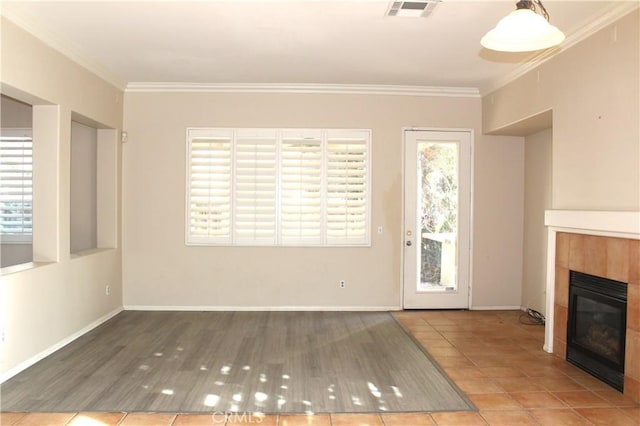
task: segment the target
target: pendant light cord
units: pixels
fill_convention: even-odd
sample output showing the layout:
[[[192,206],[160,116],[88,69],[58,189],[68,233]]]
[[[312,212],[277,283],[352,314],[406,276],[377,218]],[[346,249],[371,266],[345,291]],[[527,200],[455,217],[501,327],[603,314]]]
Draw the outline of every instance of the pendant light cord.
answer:
[[[539,7],[540,11],[548,23],[549,21],[549,13],[540,0],[520,0],[516,5],[516,9],[530,9],[537,13]]]
[[[537,13],[538,7],[541,13],[545,19],[549,22],[549,15],[546,9],[540,0],[521,0],[516,3],[517,9],[529,9]]]

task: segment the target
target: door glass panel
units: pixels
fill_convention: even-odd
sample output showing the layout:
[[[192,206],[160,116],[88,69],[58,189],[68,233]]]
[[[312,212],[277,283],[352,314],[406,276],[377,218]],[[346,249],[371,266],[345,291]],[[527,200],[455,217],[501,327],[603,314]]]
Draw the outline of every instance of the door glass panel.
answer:
[[[457,251],[458,241],[458,144],[450,142],[423,142],[418,144],[418,207],[421,220],[421,225],[419,252],[420,279],[417,284],[417,292],[441,292],[456,291],[458,287],[457,271],[458,267]]]

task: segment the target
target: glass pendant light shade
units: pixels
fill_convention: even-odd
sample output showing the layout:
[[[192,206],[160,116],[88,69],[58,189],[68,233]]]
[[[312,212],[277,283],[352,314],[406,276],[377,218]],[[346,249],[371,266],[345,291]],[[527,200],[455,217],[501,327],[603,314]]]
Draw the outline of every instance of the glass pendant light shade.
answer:
[[[481,40],[481,45],[485,48],[498,51],[513,52],[523,52],[539,50],[549,48],[558,45],[564,40],[565,36],[559,29],[552,25],[542,16],[529,9],[517,9],[499,21],[495,28],[489,31]]]

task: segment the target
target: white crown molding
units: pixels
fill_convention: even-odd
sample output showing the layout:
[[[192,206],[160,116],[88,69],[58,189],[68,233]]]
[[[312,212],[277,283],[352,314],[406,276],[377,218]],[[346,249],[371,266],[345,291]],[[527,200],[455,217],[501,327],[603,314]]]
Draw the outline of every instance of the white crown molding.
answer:
[[[479,89],[470,87],[444,87],[422,86],[378,85],[315,84],[262,84],[240,83],[182,83],[160,82],[151,83],[143,82],[130,82],[126,88],[126,92],[133,93],[147,92],[174,93],[291,93],[318,94],[353,94],[376,95],[419,96],[464,97],[480,97]]]
[[[508,84],[544,63],[555,56],[582,41],[640,7],[640,2],[636,1],[621,1],[616,6],[602,14],[594,17],[594,19],[567,36],[565,40],[560,47],[545,50],[528,58],[526,62],[513,71],[498,79],[492,81],[479,89],[482,96],[489,94]]]
[[[98,62],[89,58],[68,40],[62,38],[38,24],[27,13],[20,9],[19,5],[3,3],[0,9],[0,15],[12,22],[44,43],[57,51],[79,65],[85,68],[110,84],[121,90],[126,89],[126,82],[117,76]]]

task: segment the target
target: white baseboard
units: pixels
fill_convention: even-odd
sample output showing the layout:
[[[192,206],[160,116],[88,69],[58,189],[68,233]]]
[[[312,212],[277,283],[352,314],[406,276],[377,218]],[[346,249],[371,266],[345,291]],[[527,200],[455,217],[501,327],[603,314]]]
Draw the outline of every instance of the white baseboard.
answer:
[[[144,305],[125,305],[123,310],[140,311],[394,311],[403,310],[398,306],[307,306],[209,306],[166,306]]]
[[[469,309],[471,310],[523,310],[522,306],[517,305],[513,305],[511,306],[474,306]]]
[[[80,330],[65,338],[41,352],[22,362],[15,367],[9,370],[0,376],[0,383],[3,383],[24,370],[75,340],[95,328],[107,321],[124,310],[121,306],[96,320]]]

